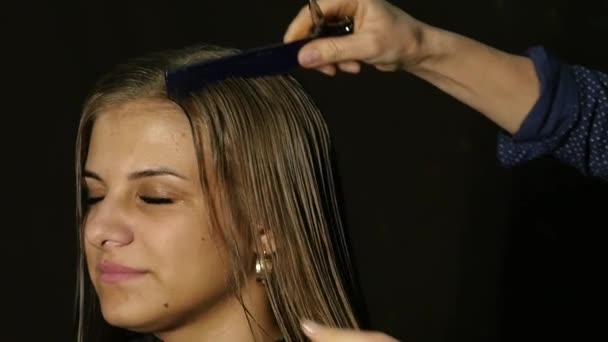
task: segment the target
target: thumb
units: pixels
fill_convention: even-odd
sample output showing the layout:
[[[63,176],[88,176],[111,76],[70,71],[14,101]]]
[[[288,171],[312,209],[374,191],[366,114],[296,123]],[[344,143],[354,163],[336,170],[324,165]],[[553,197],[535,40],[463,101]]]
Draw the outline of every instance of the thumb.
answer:
[[[302,329],[306,336],[313,342],[399,342],[388,335],[379,332],[371,331],[362,331],[351,329],[343,329],[324,326],[309,320],[303,320],[301,324]]]
[[[307,67],[314,68],[330,64],[335,64],[347,61],[364,61],[373,55],[373,48],[376,44],[369,44],[359,36],[351,36],[324,38],[316,39],[303,46],[298,55],[298,61],[302,66]]]

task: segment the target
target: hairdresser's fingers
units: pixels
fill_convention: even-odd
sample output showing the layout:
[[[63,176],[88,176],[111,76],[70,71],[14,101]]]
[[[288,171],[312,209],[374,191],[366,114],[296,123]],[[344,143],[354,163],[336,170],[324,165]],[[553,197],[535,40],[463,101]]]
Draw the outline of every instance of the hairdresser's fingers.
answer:
[[[322,65],[338,63],[348,61],[364,61],[373,58],[380,53],[378,44],[373,35],[365,33],[360,33],[356,35],[337,37],[316,39],[305,45],[300,51],[298,55],[298,61],[302,66],[315,68]]]
[[[339,67],[341,63],[354,61],[371,65],[382,71],[411,70],[425,59],[427,51],[423,48],[426,44],[430,26],[417,20],[399,8],[384,0],[323,0],[318,3],[329,16],[353,16],[355,26],[353,34],[340,37],[331,37],[315,39],[303,46],[298,55],[298,60],[301,66],[318,69],[322,66],[333,64]],[[296,17],[289,27],[285,36],[286,41],[307,37],[313,25],[308,8],[304,8]],[[357,70],[346,67],[345,72]]]
[[[360,331],[348,329],[339,329],[326,327],[310,321],[306,320],[302,322],[302,329],[306,336],[313,342],[398,342],[397,340],[381,332],[369,331]]]
[[[382,71],[395,71],[399,69],[399,65],[392,63],[381,63],[373,65],[377,68],[376,69]]]
[[[332,64],[324,65],[317,68],[316,69],[326,75],[331,76],[335,76],[337,72],[337,69],[340,69],[341,71],[353,74],[356,74],[360,72],[361,67],[359,63],[351,61],[347,62],[340,63],[336,66]]]
[[[335,75],[337,71],[335,66],[331,64],[327,65],[325,65],[318,68],[316,69],[323,73],[329,76],[333,76]]]
[[[286,43],[308,37],[310,34],[313,24],[309,8],[308,6],[304,6],[297,15],[292,21],[288,27],[284,35],[283,40]]]
[[[309,37],[313,24],[310,11],[308,5],[305,5],[291,22],[286,31],[283,39],[285,43]],[[349,16],[354,17],[357,11],[357,6],[360,1],[344,0],[324,0],[318,2],[319,5],[325,17]],[[358,23],[355,17],[355,30]]]
[[[356,74],[360,72],[361,68],[360,63],[359,63],[355,61],[345,61],[347,62],[342,62],[338,64],[338,68],[342,71],[348,73]]]

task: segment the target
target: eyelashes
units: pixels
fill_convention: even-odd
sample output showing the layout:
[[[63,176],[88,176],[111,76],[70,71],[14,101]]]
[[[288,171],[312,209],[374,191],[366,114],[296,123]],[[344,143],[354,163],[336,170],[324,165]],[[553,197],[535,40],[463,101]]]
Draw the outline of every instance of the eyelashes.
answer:
[[[138,196],[138,198],[146,204],[155,205],[166,205],[175,203],[174,199],[167,197],[144,196]],[[91,196],[87,195],[85,198],[85,202],[88,206],[92,206],[98,203],[105,198],[102,196]]]
[[[87,206],[91,206],[97,203],[103,199],[103,197],[96,197],[88,196],[88,194],[85,198],[85,202]]]
[[[148,204],[159,205],[167,204],[171,204],[175,202],[172,198],[164,197],[141,196],[138,197],[144,202]]]

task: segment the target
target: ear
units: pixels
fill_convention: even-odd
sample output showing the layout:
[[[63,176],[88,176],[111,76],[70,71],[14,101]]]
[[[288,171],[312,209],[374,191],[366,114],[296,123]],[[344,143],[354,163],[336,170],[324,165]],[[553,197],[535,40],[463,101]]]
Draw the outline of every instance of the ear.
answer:
[[[272,254],[276,252],[276,247],[275,240],[271,232],[261,227],[257,230],[256,238],[260,244],[263,252],[267,254]]]

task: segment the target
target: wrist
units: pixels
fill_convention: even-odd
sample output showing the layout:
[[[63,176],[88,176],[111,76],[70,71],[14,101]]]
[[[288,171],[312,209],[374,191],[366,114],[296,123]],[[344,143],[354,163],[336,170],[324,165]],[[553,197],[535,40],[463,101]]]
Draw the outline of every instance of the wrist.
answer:
[[[431,72],[435,69],[435,66],[449,54],[449,42],[451,34],[450,32],[422,23],[420,23],[415,31],[415,43],[413,47],[413,51],[406,55],[403,65],[404,70],[415,75]]]

